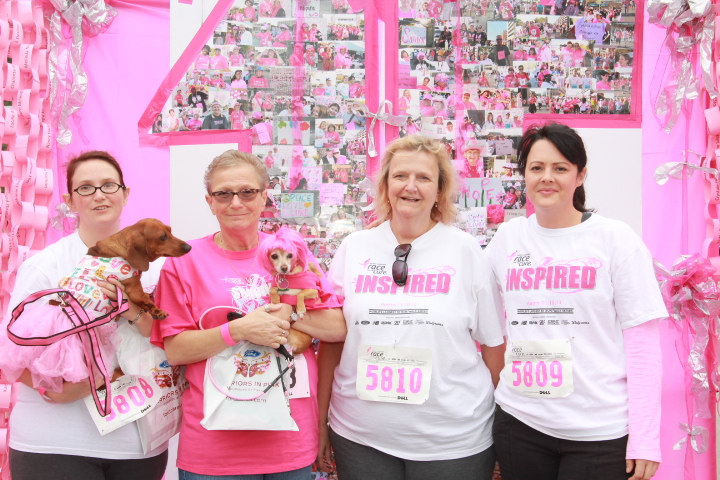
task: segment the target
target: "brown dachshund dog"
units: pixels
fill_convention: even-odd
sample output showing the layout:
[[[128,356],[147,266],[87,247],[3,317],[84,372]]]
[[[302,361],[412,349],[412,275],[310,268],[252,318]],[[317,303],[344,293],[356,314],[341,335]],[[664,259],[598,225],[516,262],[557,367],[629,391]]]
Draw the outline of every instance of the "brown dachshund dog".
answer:
[[[141,272],[148,271],[150,262],[162,257],[180,257],[192,250],[190,245],[172,235],[170,227],[155,219],[149,218],[142,220],[99,242],[88,250],[88,255],[95,257],[122,257],[134,268]],[[150,313],[154,319],[163,319],[167,317],[167,313],[157,307],[143,289],[140,280],[140,274],[120,281],[125,287],[126,297],[142,309]]]

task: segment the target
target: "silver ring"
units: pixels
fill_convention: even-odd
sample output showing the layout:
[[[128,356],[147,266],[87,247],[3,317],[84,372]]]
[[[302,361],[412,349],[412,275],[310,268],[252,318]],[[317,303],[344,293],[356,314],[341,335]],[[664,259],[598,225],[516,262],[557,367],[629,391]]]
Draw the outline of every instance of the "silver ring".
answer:
[[[264,307],[265,312],[268,313],[270,312],[270,308],[269,304],[266,304]]]

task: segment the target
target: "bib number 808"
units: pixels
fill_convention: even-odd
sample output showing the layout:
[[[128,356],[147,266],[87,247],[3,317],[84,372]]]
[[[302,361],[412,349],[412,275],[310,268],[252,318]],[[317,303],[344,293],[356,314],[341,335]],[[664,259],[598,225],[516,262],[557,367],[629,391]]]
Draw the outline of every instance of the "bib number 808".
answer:
[[[366,377],[371,379],[372,383],[366,386],[366,390],[371,391],[376,390],[379,386],[383,392],[388,392],[391,390],[396,379],[397,379],[397,386],[395,391],[398,393],[406,393],[406,369],[402,367],[396,370],[392,367],[388,366],[383,367],[378,376],[379,365],[367,365]],[[412,393],[417,393],[421,390],[422,384],[422,370],[419,368],[413,368],[409,373],[408,383],[407,386]],[[397,378],[394,377],[397,372]]]
[[[514,386],[519,386],[523,383],[526,387],[530,387],[534,384],[544,388],[548,383],[548,375],[551,380],[550,385],[557,388],[563,384],[563,374],[562,363],[558,361],[552,361],[548,367],[546,361],[539,361],[534,365],[535,362],[529,361],[524,362],[518,361],[512,361],[512,373],[516,374],[512,384]]]
[[[136,407],[141,407],[146,403],[147,399],[152,397],[154,393],[152,386],[142,378],[138,378],[141,388],[137,386],[132,386],[127,389],[127,396]],[[107,422],[114,420],[116,416],[116,412],[122,415],[126,414],[132,409],[125,396],[121,394],[116,394],[112,400],[114,406],[111,410],[110,414],[105,417]]]

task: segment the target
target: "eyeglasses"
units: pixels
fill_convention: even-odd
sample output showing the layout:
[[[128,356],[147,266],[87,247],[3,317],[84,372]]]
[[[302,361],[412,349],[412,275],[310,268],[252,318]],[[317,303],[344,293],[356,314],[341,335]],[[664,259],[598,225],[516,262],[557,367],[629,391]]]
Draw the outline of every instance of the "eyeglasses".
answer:
[[[111,194],[116,192],[121,189],[126,189],[126,186],[124,185],[112,182],[108,182],[98,187],[90,185],[82,185],[72,191],[76,192],[79,196],[89,196],[95,194],[96,191],[99,190],[103,193],[107,194]]]
[[[241,201],[251,201],[255,199],[258,193],[263,191],[265,189],[244,189],[236,192],[230,191],[220,191],[212,192],[209,194],[222,203],[227,203],[231,202],[234,196],[237,195]]]
[[[392,271],[393,281],[399,286],[404,286],[407,280],[408,273],[407,258],[411,250],[412,246],[411,244],[400,244],[395,248],[394,253],[396,259],[392,266]]]

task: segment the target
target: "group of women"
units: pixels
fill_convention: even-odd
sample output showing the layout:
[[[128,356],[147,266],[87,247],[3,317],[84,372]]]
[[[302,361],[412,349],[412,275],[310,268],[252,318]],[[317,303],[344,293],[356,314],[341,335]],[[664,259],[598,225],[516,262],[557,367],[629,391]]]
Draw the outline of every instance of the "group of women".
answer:
[[[190,242],[193,251],[183,257],[167,259],[158,275],[143,275],[148,286],[157,283],[155,302],[170,315],[158,322],[134,305],[123,315],[165,349],[170,364],[185,365],[189,389],[185,391],[177,463],[181,479],[310,480],[312,463],[329,470],[333,450],[340,479],[490,479],[497,458],[505,480],[603,479],[649,479],[659,465],[659,319],[667,315],[652,270],[650,254],[629,227],[586,210],[583,202],[587,158],[581,138],[567,126],[552,124],[528,129],[521,141],[517,160],[536,214],[503,224],[484,253],[471,236],[453,227],[458,184],[453,164],[444,146],[420,135],[409,135],[388,144],[377,179],[376,226],[345,238],[322,285],[330,297],[298,321],[290,305],[268,303],[266,292],[275,275],[255,259],[258,245],[268,234],[257,231],[269,184],[267,169],[256,156],[231,150],[213,159],[205,172],[206,202],[218,222],[218,232]],[[89,384],[65,384],[61,393],[34,391],[29,380],[21,377],[19,401],[12,413],[11,462],[14,478],[161,479],[167,459],[167,444],[144,456],[134,422],[102,437],[89,419],[82,398],[89,394]],[[319,355],[303,354],[310,395],[288,401],[299,431],[206,430],[202,425],[206,360],[243,340],[275,348],[286,343],[290,326],[321,340]],[[78,232],[45,249],[22,265],[11,307],[38,289],[54,287],[93,243],[119,230],[120,215],[129,195],[119,164],[105,152],[91,152],[70,162],[66,202],[81,220]],[[233,305],[243,318],[232,322],[208,316],[201,330],[199,320],[206,310],[217,305]],[[96,189],[83,197],[77,189],[86,184]],[[116,283],[101,285],[113,297]]]

